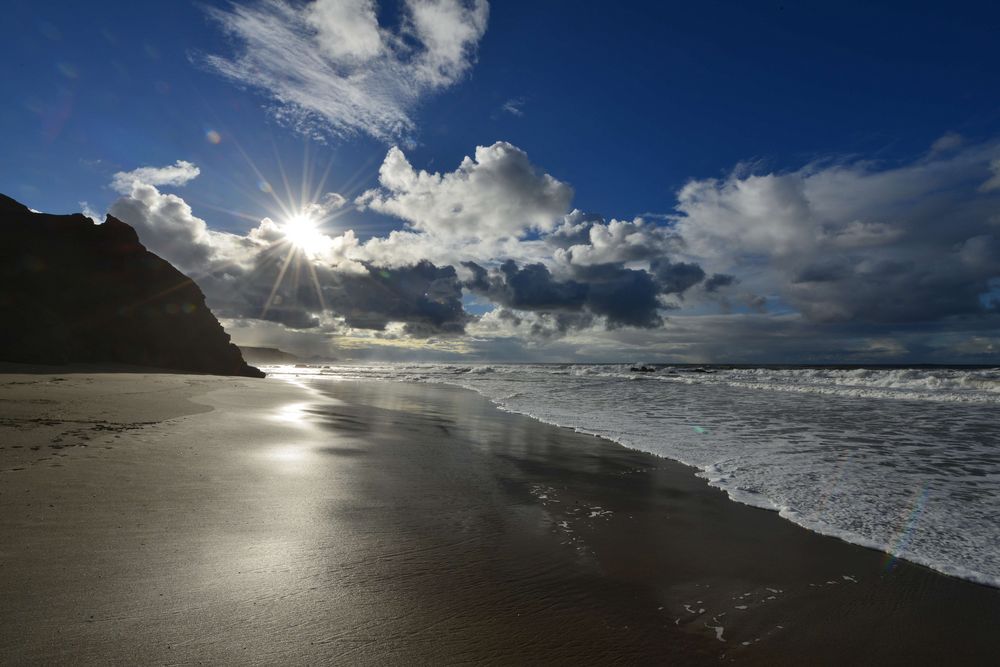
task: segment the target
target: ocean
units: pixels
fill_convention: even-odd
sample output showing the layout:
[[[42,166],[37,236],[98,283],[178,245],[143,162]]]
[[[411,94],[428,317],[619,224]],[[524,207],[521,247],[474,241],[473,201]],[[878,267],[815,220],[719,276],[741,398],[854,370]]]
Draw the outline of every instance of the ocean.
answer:
[[[449,383],[477,391],[505,410],[613,440],[623,445],[691,465],[712,485],[725,491],[732,500],[771,510],[805,528],[886,552],[886,570],[900,557],[954,576],[1000,588],[1000,368],[656,366],[551,364],[528,365],[374,364],[264,368],[273,375],[334,379]]]

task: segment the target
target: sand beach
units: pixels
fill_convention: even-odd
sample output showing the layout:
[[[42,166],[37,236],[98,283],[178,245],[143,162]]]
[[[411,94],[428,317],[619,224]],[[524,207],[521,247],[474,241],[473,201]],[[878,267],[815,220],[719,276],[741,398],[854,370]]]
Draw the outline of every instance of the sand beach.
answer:
[[[797,527],[771,512],[734,503],[681,464],[502,411],[472,391],[441,385],[272,378],[265,380],[172,374],[95,372],[91,369],[10,367],[0,377],[0,572],[0,663],[14,664],[987,664],[999,649],[1000,591],[950,577]]]

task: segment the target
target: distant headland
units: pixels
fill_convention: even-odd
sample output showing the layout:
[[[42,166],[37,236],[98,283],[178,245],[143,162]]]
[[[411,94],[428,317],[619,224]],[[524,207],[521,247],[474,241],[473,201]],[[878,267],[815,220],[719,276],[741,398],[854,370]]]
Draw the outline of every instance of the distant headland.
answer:
[[[244,358],[250,363],[267,364],[287,364],[302,361],[302,359],[296,355],[284,351],[277,348],[239,345],[239,348]]]

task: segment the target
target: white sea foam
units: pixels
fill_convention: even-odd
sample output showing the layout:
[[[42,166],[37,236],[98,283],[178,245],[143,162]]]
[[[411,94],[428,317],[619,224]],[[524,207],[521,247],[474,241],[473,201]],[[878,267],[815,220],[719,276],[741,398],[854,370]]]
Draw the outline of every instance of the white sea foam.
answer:
[[[969,580],[1000,588],[1000,369],[920,368],[738,368],[659,366],[652,372],[633,372],[630,365],[460,365],[390,364],[362,366],[335,366],[322,371],[328,379],[369,379],[451,383],[476,390],[506,410],[608,439],[696,467],[701,476],[739,502],[779,512],[781,516],[811,530],[876,549]],[[319,374],[320,369],[272,369],[280,373]]]

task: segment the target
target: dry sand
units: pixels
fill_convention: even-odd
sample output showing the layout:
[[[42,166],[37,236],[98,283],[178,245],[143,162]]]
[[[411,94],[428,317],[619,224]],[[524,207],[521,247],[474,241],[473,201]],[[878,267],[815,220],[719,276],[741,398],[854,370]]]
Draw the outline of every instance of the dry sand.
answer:
[[[303,384],[183,375],[62,373],[0,376],[0,664],[360,664],[524,663],[815,664],[989,664],[999,650],[1000,591],[952,579],[904,562],[888,568],[884,555],[807,532],[768,512],[733,504],[683,466],[498,410],[472,392],[441,386],[363,383]]]

